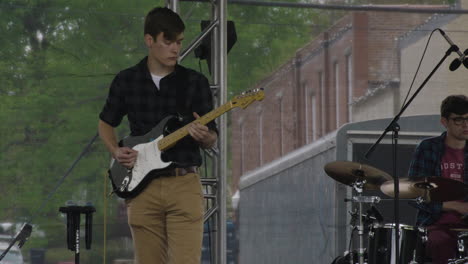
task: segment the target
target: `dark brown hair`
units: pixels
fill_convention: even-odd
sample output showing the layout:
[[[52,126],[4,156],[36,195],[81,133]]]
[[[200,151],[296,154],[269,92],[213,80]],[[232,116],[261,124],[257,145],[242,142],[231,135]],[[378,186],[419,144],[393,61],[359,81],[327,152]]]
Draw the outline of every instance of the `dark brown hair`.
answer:
[[[144,25],[144,34],[149,34],[155,39],[158,34],[162,32],[165,39],[170,40],[175,40],[179,34],[184,32],[185,28],[184,22],[182,20],[179,15],[168,8],[162,7],[157,7],[153,9],[146,15]]]
[[[463,115],[467,113],[468,113],[468,97],[464,95],[451,95],[447,97],[442,101],[440,109],[442,117],[449,118],[450,114],[453,113],[459,115]]]

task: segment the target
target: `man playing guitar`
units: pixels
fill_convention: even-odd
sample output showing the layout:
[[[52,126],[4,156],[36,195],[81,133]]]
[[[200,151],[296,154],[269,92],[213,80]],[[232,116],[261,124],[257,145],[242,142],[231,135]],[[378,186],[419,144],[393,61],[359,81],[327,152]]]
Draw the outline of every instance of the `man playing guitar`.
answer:
[[[118,73],[112,82],[106,102],[99,116],[99,134],[115,161],[131,170],[140,157],[138,151],[129,147],[119,146],[114,129],[119,125],[126,114],[130,124],[131,136],[140,136],[146,134],[162,120],[171,115],[179,116],[187,121],[195,119],[211,111],[213,107],[212,96],[208,80],[202,74],[177,64],[186,26],[177,14],[166,8],[155,8],[146,15],[144,29],[144,41],[148,50],[148,55],[136,65]],[[213,121],[205,125],[193,121],[187,129],[190,137],[186,137],[169,150],[163,153],[162,158],[164,162],[169,162],[173,165],[158,173],[136,197],[126,199],[129,224],[134,242],[135,263],[142,264],[166,263],[179,264],[200,263],[204,211],[202,190],[197,168],[202,164],[200,148],[210,148],[217,140],[217,126]]]

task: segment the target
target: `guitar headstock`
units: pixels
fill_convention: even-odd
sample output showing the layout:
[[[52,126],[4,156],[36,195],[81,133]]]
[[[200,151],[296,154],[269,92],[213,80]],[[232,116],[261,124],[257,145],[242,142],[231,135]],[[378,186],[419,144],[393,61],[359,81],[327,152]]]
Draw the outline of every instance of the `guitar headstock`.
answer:
[[[264,99],[264,89],[262,88],[259,88],[247,91],[246,91],[232,99],[231,103],[233,107],[238,107],[245,108],[255,101],[260,101]]]

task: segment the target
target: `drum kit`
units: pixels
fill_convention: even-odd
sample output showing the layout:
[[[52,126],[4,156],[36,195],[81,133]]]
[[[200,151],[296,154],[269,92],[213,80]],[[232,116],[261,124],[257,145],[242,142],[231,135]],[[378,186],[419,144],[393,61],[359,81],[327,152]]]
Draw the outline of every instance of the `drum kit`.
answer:
[[[425,243],[427,239],[426,228],[400,224],[397,229],[395,223],[383,223],[383,218],[374,206],[382,200],[379,196],[363,196],[363,190],[379,190],[387,196],[394,198],[394,179],[388,174],[371,166],[354,162],[344,161],[335,161],[325,165],[324,169],[327,175],[337,181],[353,188],[355,194],[352,198],[347,200],[357,204],[357,209],[351,215],[351,224],[352,228],[350,246],[351,244],[353,231],[357,229],[359,238],[359,247],[356,251],[350,247],[344,256],[337,257],[331,264],[423,264],[425,260]],[[423,177],[415,180],[401,177],[398,184],[400,198],[413,200],[417,203],[432,201],[443,201],[459,200],[465,198],[468,193],[467,185],[455,180],[439,177]],[[468,264],[468,229],[453,230],[458,232],[457,258],[448,260],[448,264]],[[372,207],[363,215],[363,206],[366,202]],[[395,249],[395,240],[398,236],[398,250]],[[367,247],[363,246],[367,239]],[[399,231],[396,237],[395,230]],[[398,251],[398,259],[396,254]]]

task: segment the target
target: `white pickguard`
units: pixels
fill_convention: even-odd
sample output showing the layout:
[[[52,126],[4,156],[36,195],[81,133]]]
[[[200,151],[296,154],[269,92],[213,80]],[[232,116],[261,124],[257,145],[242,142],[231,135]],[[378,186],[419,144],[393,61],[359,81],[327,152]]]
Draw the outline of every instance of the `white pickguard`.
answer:
[[[133,149],[139,152],[134,166],[132,170],[132,178],[128,186],[128,191],[132,191],[145,177],[149,172],[155,169],[162,169],[169,166],[172,163],[162,161],[160,157],[161,153],[158,148],[157,144],[159,140],[163,139],[163,134],[156,139],[150,142],[142,144],[134,145]]]

